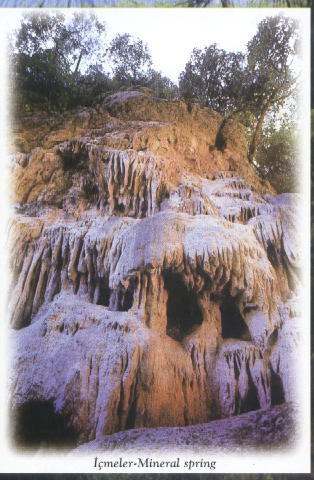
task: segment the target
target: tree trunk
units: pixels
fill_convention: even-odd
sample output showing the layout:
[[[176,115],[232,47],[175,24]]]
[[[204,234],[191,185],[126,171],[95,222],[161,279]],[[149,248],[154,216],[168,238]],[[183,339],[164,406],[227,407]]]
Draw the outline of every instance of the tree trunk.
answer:
[[[231,112],[225,117],[224,117],[219,127],[218,131],[216,135],[215,143],[215,147],[222,151],[225,147],[224,143],[221,138],[221,134],[222,130],[228,121],[229,120],[233,117],[235,117],[238,112],[239,114],[239,110],[236,110]]]
[[[83,55],[83,51],[81,51],[78,58],[75,69],[74,73],[75,75],[78,71]]]
[[[265,116],[267,112],[268,108],[266,107],[265,107],[258,118],[257,122],[252,138],[249,148],[248,157],[250,163],[253,163],[254,158],[256,150],[257,147],[259,142],[263,124]]]

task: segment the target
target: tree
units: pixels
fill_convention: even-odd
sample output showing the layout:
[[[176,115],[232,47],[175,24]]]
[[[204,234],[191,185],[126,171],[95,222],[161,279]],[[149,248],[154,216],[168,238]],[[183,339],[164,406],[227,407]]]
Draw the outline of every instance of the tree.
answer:
[[[82,74],[77,75],[76,86],[73,90],[72,97],[72,105],[91,105],[95,104],[101,100],[104,93],[110,92],[114,87],[112,80],[104,70],[102,64],[97,63],[89,66],[87,70]],[[76,91],[76,97],[74,95]]]
[[[293,19],[278,15],[264,19],[259,25],[257,33],[248,44],[246,54],[238,53],[230,53],[218,48],[215,43],[202,50],[194,49],[192,55],[180,77],[179,86],[181,95],[189,101],[197,101],[206,106],[210,107],[228,117],[232,115],[238,114],[251,119],[251,124],[248,129],[252,134],[249,142],[248,159],[253,163],[255,154],[260,138],[266,116],[272,111],[281,109],[296,87],[296,76],[293,72],[292,64],[297,47],[298,36],[297,25]]]
[[[139,39],[132,37],[128,34],[118,34],[107,49],[104,48],[104,38],[105,26],[92,14],[75,13],[67,19],[61,14],[48,14],[41,12],[36,15],[32,14],[24,15],[19,28],[12,41],[11,56],[11,73],[15,92],[14,97],[16,111],[31,111],[35,109],[62,110],[80,105],[90,105],[95,103],[105,94],[116,90],[122,87],[140,85],[149,87],[159,96],[166,98],[176,98],[178,94],[176,86],[166,77],[151,67],[151,58],[146,44]],[[111,66],[112,74],[108,73]]]
[[[80,70],[83,57],[85,69],[101,53],[102,43],[102,34],[106,27],[98,21],[95,15],[86,15],[75,13],[67,23],[63,14],[51,14],[41,13],[35,14],[28,14],[24,16],[13,43],[11,55],[12,63],[12,72],[15,88],[19,93],[20,100],[24,108],[31,108],[35,105],[49,109],[58,108],[66,108],[72,104],[74,99],[78,96],[77,88],[79,84]]]
[[[266,116],[271,110],[278,109],[284,105],[286,100],[292,93],[295,88],[296,82],[291,66],[297,48],[298,34],[296,20],[278,15],[273,17],[269,17],[263,20],[259,25],[257,33],[248,44],[247,65],[246,93],[245,98],[248,110],[254,114],[255,118],[255,123],[254,132],[250,144],[248,156],[250,161],[253,161],[262,130],[263,124]]]
[[[279,193],[288,192],[294,192],[298,191],[298,177],[297,173],[298,169],[299,155],[297,144],[297,128],[294,122],[287,120],[282,125],[277,125],[273,119],[268,122],[261,135],[260,141],[257,149],[255,161],[258,171],[262,178],[269,181]]]
[[[193,50],[191,58],[186,65],[185,69],[181,74],[179,80],[179,87],[181,95],[187,100],[197,101],[206,106],[218,111],[223,114],[227,114],[239,110],[243,102],[243,81],[245,62],[245,58],[243,54],[239,53],[229,53],[213,44],[203,50],[197,49]]]
[[[74,73],[78,73],[82,60],[87,57],[89,60],[88,64],[91,64],[93,60],[101,60],[102,58],[101,54],[103,46],[102,36],[105,31],[105,24],[100,22],[95,14],[75,13],[66,28],[66,33],[63,46],[65,50],[68,50],[68,56],[72,70],[74,66]]]
[[[115,79],[122,84],[127,85],[135,85],[142,82],[152,64],[152,62],[148,47],[143,41],[137,38],[133,38],[130,34],[124,33],[126,34],[118,34],[112,41],[108,50],[109,56],[113,65],[112,68]]]
[[[164,76],[159,72],[151,68],[147,73],[145,81],[145,85],[153,91],[156,97],[171,100],[178,98],[179,93],[178,88],[168,77]]]

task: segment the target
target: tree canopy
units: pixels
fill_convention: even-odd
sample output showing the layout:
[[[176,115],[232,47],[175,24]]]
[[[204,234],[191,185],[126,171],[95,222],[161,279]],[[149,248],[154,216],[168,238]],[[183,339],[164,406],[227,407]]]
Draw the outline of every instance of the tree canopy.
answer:
[[[38,108],[50,110],[63,110],[78,105],[88,105],[96,101],[103,95],[124,87],[137,86],[145,86],[151,88],[158,97],[173,98],[179,93],[174,83],[160,72],[153,68],[151,55],[145,42],[126,33],[116,35],[110,43],[105,40],[106,25],[98,20],[96,14],[75,13],[68,19],[62,14],[41,13],[24,15],[20,26],[13,39],[11,51],[11,68],[13,83],[15,90],[15,102],[19,110],[30,111]]]
[[[238,113],[250,114],[254,121],[254,126],[248,154],[249,159],[253,162],[258,142],[266,115],[275,108],[281,108],[296,86],[296,78],[291,67],[291,63],[296,52],[298,36],[297,24],[293,19],[278,15],[262,20],[255,35],[248,44],[246,53],[231,53],[219,48],[214,44],[202,50],[194,49],[191,58],[187,63],[185,69],[180,75],[179,86],[181,95],[188,100],[193,99],[226,115]]]
[[[125,33],[123,34],[118,34],[112,41],[109,47],[108,52],[113,65],[112,67],[114,76],[119,83],[132,85],[137,84],[143,81],[147,75],[147,73],[152,64],[151,56],[147,46],[143,41],[137,38],[133,38],[130,34]]]
[[[213,44],[203,49],[194,49],[191,56],[179,78],[179,86],[181,95],[186,99],[197,101],[225,115],[238,109],[243,100],[243,80],[245,65],[245,56],[241,53],[229,53]]]
[[[150,52],[145,42],[127,33],[119,33],[109,43],[107,39],[107,26],[95,14],[75,13],[68,17],[58,13],[25,14],[13,39],[11,51],[12,78],[15,91],[14,99],[19,111],[32,111],[38,109],[45,109],[50,111],[63,110],[79,105],[90,105],[117,89],[142,86],[151,88],[156,96],[168,99],[183,98],[189,103],[196,102],[220,112],[226,119],[233,115],[244,121],[248,134],[248,158],[264,178],[272,179],[277,186],[285,168],[290,176],[296,157],[294,127],[283,122],[281,114],[288,100],[292,98],[297,86],[297,75],[294,61],[298,48],[298,27],[296,21],[280,14],[263,19],[244,52],[229,52],[212,43],[203,49],[195,48],[179,77],[178,86],[154,67]],[[291,189],[296,188],[292,181],[284,180],[285,188]],[[281,173],[279,177],[275,173],[276,168]],[[275,121],[271,121],[271,115],[275,115]]]
[[[70,20],[66,22],[64,15],[58,13],[51,15],[44,13],[28,14],[24,16],[12,47],[12,68],[16,89],[26,106],[40,105],[50,109],[53,104],[56,108],[70,106],[72,98],[77,96],[76,87],[78,80],[79,67],[84,59],[86,68],[94,60],[101,57],[102,49],[102,35],[105,30],[105,25],[98,21],[96,15],[92,14],[74,13]]]
[[[277,127],[272,120],[263,130],[257,150],[256,155],[256,162],[260,176],[264,179],[269,181],[276,189],[278,193],[298,191],[299,186],[296,171],[298,171],[299,159],[298,143],[297,140],[298,132],[297,127],[293,121],[287,121]]]
[[[253,161],[259,138],[266,115],[273,109],[283,107],[286,100],[292,93],[296,86],[296,77],[291,67],[293,58],[297,50],[298,40],[298,32],[296,20],[279,15],[273,17],[268,17],[260,22],[258,30],[256,34],[248,44],[247,48],[248,52],[247,57],[247,82],[245,99],[246,98],[248,109],[255,116],[256,124],[252,138],[249,151],[249,159]]]

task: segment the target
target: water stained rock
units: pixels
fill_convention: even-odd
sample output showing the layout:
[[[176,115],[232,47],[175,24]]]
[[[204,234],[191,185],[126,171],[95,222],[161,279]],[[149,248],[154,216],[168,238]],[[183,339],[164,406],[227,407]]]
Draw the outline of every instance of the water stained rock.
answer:
[[[184,103],[158,100],[141,91],[116,94],[106,99],[102,107],[85,115],[84,126],[74,112],[71,129],[78,121],[81,133],[73,139],[65,125],[43,136],[40,145],[31,145],[25,162],[18,153],[13,167],[14,201],[18,206],[11,227],[11,279],[9,308],[13,343],[11,405],[17,416],[17,436],[23,444],[41,445],[45,438],[50,445],[89,441],[129,428],[185,426],[269,408],[296,399],[295,376],[300,318],[297,295],[300,284],[299,249],[295,235],[298,212],[297,195],[278,195],[260,180],[247,159],[240,127],[224,125],[221,131],[221,115],[197,106],[187,107]],[[56,424],[48,436],[49,422]],[[216,143],[218,131],[224,140]]]

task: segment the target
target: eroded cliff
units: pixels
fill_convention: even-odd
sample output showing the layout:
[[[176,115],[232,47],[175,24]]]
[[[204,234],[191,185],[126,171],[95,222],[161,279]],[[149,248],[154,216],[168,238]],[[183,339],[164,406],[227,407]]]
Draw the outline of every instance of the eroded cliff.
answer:
[[[107,98],[101,106],[70,113],[62,117],[39,116],[23,119],[15,134],[16,151],[12,154],[12,200],[16,210],[11,225],[11,280],[9,308],[13,343],[11,390],[12,411],[16,420],[16,435],[21,444],[52,443],[83,443],[123,430],[142,427],[182,426],[205,422],[295,400],[295,371],[300,319],[297,296],[300,285],[299,252],[296,235],[298,212],[298,197],[291,194],[276,195],[269,185],[259,179],[246,157],[246,144],[243,128],[233,120],[225,122],[216,112],[179,102],[158,101],[145,91],[125,91]],[[40,415],[60,424],[60,429],[45,440],[39,426],[33,437],[29,430],[30,423],[41,425]]]

